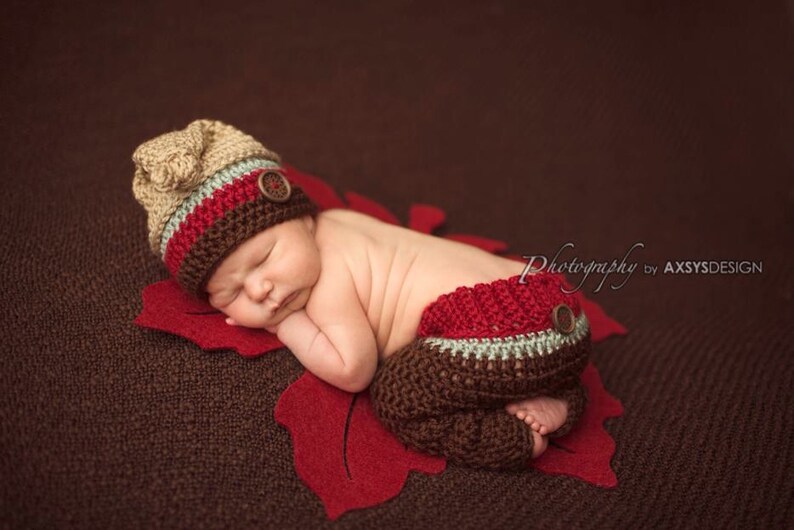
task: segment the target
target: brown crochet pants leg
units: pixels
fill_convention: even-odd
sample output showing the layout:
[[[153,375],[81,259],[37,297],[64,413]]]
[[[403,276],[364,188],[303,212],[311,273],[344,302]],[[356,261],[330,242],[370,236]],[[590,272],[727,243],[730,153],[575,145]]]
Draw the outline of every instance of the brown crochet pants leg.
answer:
[[[507,403],[536,395],[549,395],[568,400],[569,414],[564,426],[549,435],[555,437],[565,435],[580,417],[586,402],[585,392],[578,379],[587,361],[589,337],[584,345],[564,349],[545,359],[510,359],[487,361],[455,357],[427,346],[421,338],[392,355],[379,367],[369,391],[376,417],[403,443],[422,452],[446,457],[449,461],[472,467],[492,469],[518,469],[525,468],[532,455],[533,439],[530,429],[525,423],[504,410]]]

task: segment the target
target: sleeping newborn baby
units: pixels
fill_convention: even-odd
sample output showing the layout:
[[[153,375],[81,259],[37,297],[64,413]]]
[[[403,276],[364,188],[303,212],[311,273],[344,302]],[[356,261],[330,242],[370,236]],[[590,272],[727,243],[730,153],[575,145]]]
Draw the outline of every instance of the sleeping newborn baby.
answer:
[[[391,225],[354,211],[337,209],[320,212],[300,188],[290,181],[290,170],[281,166],[278,156],[241,131],[217,121],[196,120],[182,130],[164,134],[140,145],[132,156],[137,168],[132,186],[137,200],[147,209],[150,244],[182,287],[225,314],[228,325],[265,329],[276,334],[307,370],[330,384],[352,393],[369,389],[374,412],[383,425],[408,446],[468,466],[496,469],[522,468],[546,449],[547,438],[565,435],[581,414],[587,400],[579,379],[590,350],[589,325],[574,296],[563,293],[560,278],[543,272],[530,274],[522,263],[499,257],[470,246]]]

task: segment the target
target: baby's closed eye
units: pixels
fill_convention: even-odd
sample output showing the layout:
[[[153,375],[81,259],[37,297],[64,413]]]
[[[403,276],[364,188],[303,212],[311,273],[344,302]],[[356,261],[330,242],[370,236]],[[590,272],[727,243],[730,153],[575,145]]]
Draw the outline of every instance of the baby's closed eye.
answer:
[[[224,292],[220,298],[221,303],[225,305],[227,305],[233,301],[236,297],[236,291],[226,291],[228,292]]]
[[[222,300],[227,304],[235,300],[239,292],[239,288],[231,288],[224,291],[222,296]]]
[[[240,289],[234,288],[224,288],[223,290],[217,291],[210,293],[209,300],[211,305],[217,308],[226,306],[235,300],[238,293]]]

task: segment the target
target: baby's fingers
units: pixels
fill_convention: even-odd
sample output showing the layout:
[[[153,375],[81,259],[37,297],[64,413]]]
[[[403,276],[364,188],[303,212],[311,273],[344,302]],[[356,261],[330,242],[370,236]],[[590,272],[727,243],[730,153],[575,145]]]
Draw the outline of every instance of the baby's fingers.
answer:
[[[231,326],[236,326],[237,324],[231,317],[227,317],[225,320],[226,324],[230,325]]]

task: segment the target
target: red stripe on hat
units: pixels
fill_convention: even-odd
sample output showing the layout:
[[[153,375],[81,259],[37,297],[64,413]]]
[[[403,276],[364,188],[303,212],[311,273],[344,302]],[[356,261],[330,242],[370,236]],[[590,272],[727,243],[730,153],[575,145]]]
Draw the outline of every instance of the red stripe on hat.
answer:
[[[166,266],[171,274],[175,276],[186,254],[195,242],[214,222],[223,217],[226,212],[232,210],[243,203],[255,200],[261,193],[258,187],[257,178],[265,169],[260,168],[252,171],[215,190],[210,196],[206,198],[187,215],[167,243],[164,260]]]

